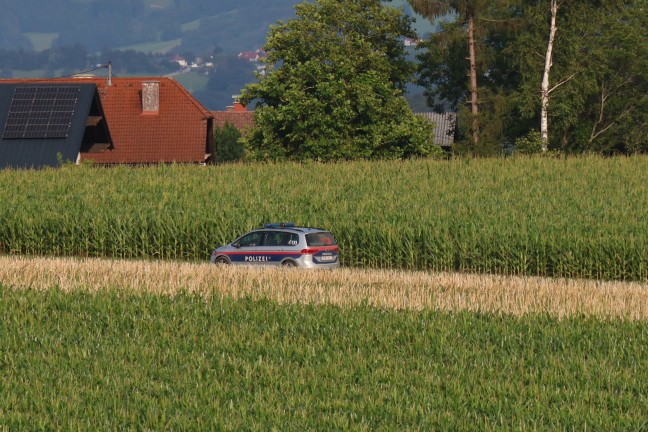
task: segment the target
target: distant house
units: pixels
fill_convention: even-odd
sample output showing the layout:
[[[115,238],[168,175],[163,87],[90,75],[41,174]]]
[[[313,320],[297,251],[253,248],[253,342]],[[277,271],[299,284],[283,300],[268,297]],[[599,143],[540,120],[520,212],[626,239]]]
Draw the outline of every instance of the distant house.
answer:
[[[405,47],[414,47],[418,45],[421,41],[420,39],[416,38],[417,39],[411,38],[405,38],[403,42]]]
[[[449,150],[454,142],[454,138],[456,119],[456,114],[451,112],[446,113],[424,112],[415,113],[415,115],[424,118],[435,125],[434,134],[434,143]]]
[[[0,81],[0,168],[38,168],[50,166],[56,166],[65,161],[76,163],[88,155],[97,155],[114,148],[97,86],[93,83],[78,82],[74,84],[52,83],[14,83]]]
[[[103,151],[81,151],[78,160],[90,160],[100,164],[143,164],[176,162],[181,163],[208,163],[213,155],[213,115],[177,82],[170,78],[160,77],[116,78],[110,79],[93,77],[37,80],[0,80],[0,85],[43,86],[61,87],[66,86],[82,87],[89,86],[95,89],[97,95],[96,107],[103,109],[106,133],[111,137],[110,146],[104,146]],[[5,117],[0,113],[0,128],[7,128]],[[9,102],[5,102],[0,108],[6,111]]]
[[[259,60],[259,55],[257,52],[253,51],[243,51],[238,54],[238,58],[241,60],[246,60],[251,62],[255,62]]]
[[[238,54],[238,58],[241,60],[246,60],[252,62],[257,62],[261,59],[265,57],[266,57],[267,53],[262,49],[258,49],[254,51],[243,51]]]
[[[187,60],[183,57],[177,54],[176,54],[174,55],[173,55],[168,58],[169,62],[173,63],[177,63],[180,67],[185,68],[189,65],[188,64]]]

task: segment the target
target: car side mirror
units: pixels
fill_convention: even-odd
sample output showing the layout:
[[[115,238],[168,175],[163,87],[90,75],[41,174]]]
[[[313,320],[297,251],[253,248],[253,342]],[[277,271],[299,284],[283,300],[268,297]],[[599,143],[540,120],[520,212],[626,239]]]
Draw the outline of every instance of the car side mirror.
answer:
[[[236,242],[231,245],[236,248],[240,248],[240,246],[239,242]]]

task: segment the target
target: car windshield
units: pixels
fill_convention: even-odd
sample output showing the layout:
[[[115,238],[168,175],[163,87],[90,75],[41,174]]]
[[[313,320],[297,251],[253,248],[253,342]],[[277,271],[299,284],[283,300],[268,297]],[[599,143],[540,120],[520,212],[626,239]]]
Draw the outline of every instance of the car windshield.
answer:
[[[306,236],[307,246],[333,246],[337,244],[333,236],[330,232],[318,232],[316,233],[307,234]]]

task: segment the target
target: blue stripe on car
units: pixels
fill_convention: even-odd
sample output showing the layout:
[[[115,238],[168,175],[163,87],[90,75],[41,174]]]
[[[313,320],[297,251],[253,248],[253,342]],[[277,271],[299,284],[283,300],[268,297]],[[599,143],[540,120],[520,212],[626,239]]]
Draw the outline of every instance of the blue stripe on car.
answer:
[[[222,255],[226,255],[229,258],[231,262],[248,262],[252,263],[259,262],[280,262],[287,258],[296,259],[302,257],[301,253],[265,252],[227,252]]]

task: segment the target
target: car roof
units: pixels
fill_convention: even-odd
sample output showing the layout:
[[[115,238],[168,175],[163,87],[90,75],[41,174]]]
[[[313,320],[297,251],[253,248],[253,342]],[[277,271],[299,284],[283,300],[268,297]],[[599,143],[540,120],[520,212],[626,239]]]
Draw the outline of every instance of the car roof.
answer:
[[[303,233],[307,234],[317,232],[327,232],[329,231],[321,228],[307,227],[293,226],[288,227],[274,227],[270,228],[270,227],[265,228],[263,227],[252,230],[251,232],[258,231],[286,231],[290,232]]]

